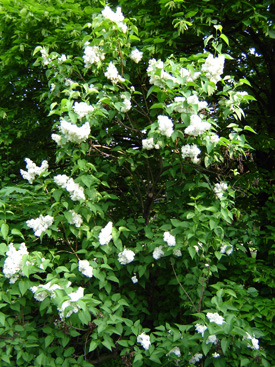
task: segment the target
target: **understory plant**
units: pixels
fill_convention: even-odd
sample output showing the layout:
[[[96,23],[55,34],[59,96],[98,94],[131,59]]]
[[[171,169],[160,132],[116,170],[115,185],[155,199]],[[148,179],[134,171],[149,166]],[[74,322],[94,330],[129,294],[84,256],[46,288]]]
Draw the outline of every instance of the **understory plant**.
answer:
[[[54,53],[49,45],[38,45],[34,51],[36,67],[45,69],[49,88],[42,97],[48,104],[54,130],[49,141],[56,145],[55,163],[51,166],[46,159],[42,162],[34,162],[26,156],[21,172],[24,181],[17,188],[18,206],[2,202],[1,242],[1,303],[0,322],[1,366],[93,366],[119,358],[123,366],[146,366],[269,366],[270,357],[266,350],[268,337],[262,314],[257,311],[257,290],[252,282],[233,279],[226,270],[240,263],[249,262],[252,269],[251,242],[243,240],[233,228],[239,217],[234,202],[238,172],[236,162],[244,157],[250,148],[246,140],[246,131],[254,132],[249,126],[240,127],[239,122],[244,114],[241,105],[253,98],[241,89],[246,80],[236,81],[224,72],[224,64],[230,62],[231,56],[222,53],[222,47],[229,43],[220,26],[215,27],[216,35],[204,39],[205,53],[176,57],[172,55],[165,60],[153,58],[151,47],[142,43],[133,19],[125,19],[119,7],[114,12],[107,5],[102,11],[93,15],[79,37],[79,53],[71,55]],[[8,186],[6,193],[14,190]]]

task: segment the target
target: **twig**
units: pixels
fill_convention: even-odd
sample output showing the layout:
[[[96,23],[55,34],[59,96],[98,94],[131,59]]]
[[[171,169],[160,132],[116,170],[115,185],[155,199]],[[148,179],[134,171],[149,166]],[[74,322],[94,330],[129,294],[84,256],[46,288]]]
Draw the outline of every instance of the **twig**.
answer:
[[[188,293],[184,288],[179,280],[178,276],[177,276],[176,272],[172,263],[172,262],[171,260],[171,265],[175,276],[178,282],[178,283],[183,291],[190,301],[195,311],[195,312],[199,312],[196,307]]]

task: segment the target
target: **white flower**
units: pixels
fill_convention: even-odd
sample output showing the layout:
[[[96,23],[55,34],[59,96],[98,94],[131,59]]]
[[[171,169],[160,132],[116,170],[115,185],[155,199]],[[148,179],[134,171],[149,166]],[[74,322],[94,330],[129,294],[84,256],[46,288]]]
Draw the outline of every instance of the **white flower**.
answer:
[[[204,332],[207,330],[207,326],[205,325],[197,324],[196,323],[195,328],[197,332],[198,333],[202,335],[202,337],[204,336]]]
[[[32,184],[35,178],[35,177],[40,175],[48,169],[48,163],[46,160],[42,161],[41,166],[41,167],[36,166],[36,165],[33,161],[28,158],[25,158],[26,165],[27,171],[22,170],[21,168],[20,172],[21,174],[24,179],[28,180],[29,183]]]
[[[62,303],[61,308],[57,308],[60,313],[60,318],[64,318],[66,308],[70,307],[70,308],[66,314],[66,318],[70,317],[72,313],[76,313],[79,311],[80,307],[76,304],[74,303],[76,302],[81,298],[84,296],[84,289],[85,288],[79,287],[77,291],[69,294],[70,300],[68,300]]]
[[[158,246],[160,247],[156,247],[153,252],[153,258],[156,260],[160,259],[164,254],[164,252],[162,250],[162,246]]]
[[[168,232],[164,232],[163,238],[166,243],[167,241],[168,246],[171,246],[172,247],[176,245],[176,241],[175,237]]]
[[[94,111],[94,108],[90,105],[89,105],[85,102],[79,102],[81,103],[75,102],[73,107],[74,111],[79,117],[80,119],[87,115],[88,114]]]
[[[91,46],[87,45],[84,50],[84,54],[83,58],[85,63],[85,67],[87,68],[91,67],[92,64],[97,63],[98,63],[105,58],[105,54],[102,52],[98,46]]]
[[[202,66],[201,70],[206,73],[206,76],[208,79],[216,84],[221,78],[221,74],[223,73],[224,63],[225,59],[224,56],[220,55],[216,58],[211,54],[210,53],[205,62]]]
[[[220,354],[216,352],[215,351],[212,355],[213,358],[217,358],[220,357]]]
[[[225,192],[228,188],[227,184],[223,182],[219,183],[216,183],[213,192],[214,190],[214,192],[219,199],[223,196],[224,190]]]
[[[75,201],[85,200],[84,189],[79,184],[75,183],[73,179],[71,177],[67,182],[66,186],[66,190],[68,191],[72,200]]]
[[[140,51],[136,48],[132,50],[129,56],[135,63],[139,63],[141,61],[143,54],[144,53]]]
[[[50,91],[53,92],[56,86],[53,82],[52,84],[51,82]]]
[[[182,255],[182,253],[180,249],[176,249],[173,251],[173,255],[178,256],[176,257],[181,257]]]
[[[68,176],[64,174],[65,175],[58,175],[53,178],[55,183],[59,186],[65,189],[68,181],[69,179],[69,177]]]
[[[17,251],[12,242],[8,247],[8,251],[6,253],[6,258],[3,267],[3,273],[5,277],[9,279],[9,284],[13,284],[16,282],[20,275],[24,275],[22,271],[23,263],[22,264],[22,259],[23,255],[27,255],[29,254],[25,245],[25,243],[21,243],[19,248]]]
[[[212,134],[214,135],[210,135],[210,140],[212,143],[216,145],[216,143],[217,145],[220,139],[218,135],[216,134]]]
[[[181,355],[181,352],[179,347],[174,347],[174,348],[170,350],[167,354],[167,356],[171,354],[172,353],[176,355],[178,357],[182,356]]]
[[[181,68],[180,71],[180,76],[183,78],[187,77],[186,81],[189,82],[193,82],[199,77],[201,73],[199,72],[194,72],[193,75],[191,71],[186,69],[187,68]]]
[[[154,149],[155,145],[154,143],[154,139],[153,138],[149,138],[147,139],[143,139],[142,141],[142,145],[143,149],[148,150]]]
[[[51,58],[50,59],[47,51],[44,47],[42,48],[41,48],[40,52],[42,57],[42,61],[43,65],[47,65],[52,61]]]
[[[211,124],[207,122],[202,120],[198,115],[193,114],[190,118],[190,125],[184,130],[186,134],[196,136],[202,135],[205,131],[209,130],[211,126]]]
[[[259,350],[260,346],[259,348],[259,340],[255,338],[254,334],[252,337],[248,332],[245,333],[248,334],[244,337],[243,338],[244,340],[247,339],[251,341],[252,345],[249,343],[248,342],[247,347],[252,349],[255,350]]]
[[[61,145],[61,136],[57,134],[51,134],[52,141],[53,139],[55,141],[57,145]]]
[[[58,289],[62,289],[62,287],[56,284],[52,284],[51,286],[51,282],[49,282],[44,285],[34,286],[29,289],[34,293],[34,297],[37,301],[42,302],[46,297],[51,296],[49,297],[54,298],[56,297],[55,290]],[[35,292],[40,291],[37,293]]]
[[[158,119],[159,129],[162,135],[169,137],[172,135],[173,131],[173,123],[171,119],[166,116],[160,115],[159,114]]]
[[[87,140],[91,131],[90,128],[89,122],[87,122],[79,128],[76,124],[72,124],[64,120],[62,120],[60,126],[60,130],[61,132],[64,136],[67,142],[68,141],[74,143],[79,143],[83,142]]]
[[[74,210],[70,210],[70,212],[72,215],[72,217],[70,221],[69,222],[70,224],[75,225],[76,228],[79,228],[83,222],[81,215],[77,214]]]
[[[220,251],[222,254],[225,253],[228,255],[230,255],[233,251],[233,246],[228,244],[223,244],[220,249]]]
[[[197,362],[198,362],[202,359],[203,355],[201,353],[197,353],[190,359],[189,363],[194,364]]]
[[[119,82],[123,82],[125,79],[120,76],[117,69],[113,63],[112,62],[112,61],[108,64],[107,71],[104,73],[107,79],[111,80],[111,82],[115,84]]]
[[[62,54],[58,59],[58,62],[61,63],[65,62],[67,59],[66,55]]]
[[[99,234],[99,239],[100,245],[105,245],[109,243],[112,239],[112,222],[108,222],[108,224],[103,228],[101,230]]]
[[[40,237],[42,233],[46,232],[46,231],[53,223],[54,219],[52,216],[48,215],[45,216],[41,215],[37,218],[26,221],[26,223],[28,227],[33,229],[35,236]]]
[[[224,318],[217,313],[207,313],[206,315],[210,322],[213,322],[217,324],[217,325],[221,325],[225,322]]]
[[[135,274],[131,279],[134,284],[138,282],[138,279]]]
[[[93,267],[91,266],[90,265],[88,260],[79,260],[79,264],[78,268],[81,273],[87,277],[91,278],[93,275]]]
[[[206,341],[206,344],[211,344],[209,343],[216,344],[217,344],[217,339],[216,335],[209,335],[209,336]]]
[[[192,145],[186,144],[188,145],[182,146],[181,150],[182,156],[183,159],[188,158],[190,158],[192,162],[196,164],[199,163],[199,159],[198,156],[201,152],[197,145],[193,144]]]
[[[131,103],[130,99],[129,99],[124,95],[121,96],[121,97],[123,100],[123,106],[121,108],[121,112],[125,112],[124,113],[129,111],[131,108]]]
[[[121,265],[125,265],[130,263],[134,260],[135,254],[132,250],[126,249],[124,249],[123,252],[119,253],[118,256],[118,260]]]
[[[229,255],[231,255],[233,251],[233,246],[230,247],[230,248],[226,250],[226,254]]]
[[[111,8],[108,6],[106,6],[102,11],[102,15],[107,19],[111,20],[111,21],[116,23],[121,22],[124,20],[124,17],[121,11],[121,7],[118,7],[116,11],[117,12],[113,12]]]
[[[145,334],[144,331],[142,334],[138,335],[137,340],[138,344],[139,342],[145,350],[148,350],[150,345],[151,345],[150,338],[150,336]]]

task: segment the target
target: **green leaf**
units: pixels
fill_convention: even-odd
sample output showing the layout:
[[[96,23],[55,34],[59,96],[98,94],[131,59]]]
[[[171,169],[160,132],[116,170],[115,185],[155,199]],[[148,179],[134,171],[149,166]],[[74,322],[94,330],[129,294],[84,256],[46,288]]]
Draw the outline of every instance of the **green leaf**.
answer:
[[[229,47],[229,41],[227,36],[223,34],[222,35],[221,33],[220,38],[222,38],[225,42]]]
[[[244,126],[244,130],[250,131],[251,132],[255,134],[258,134],[254,131],[256,130],[254,130],[249,126],[245,125],[247,126]]]
[[[9,226],[5,223],[4,222],[1,226],[1,233],[4,239],[6,240],[9,232]]]
[[[227,350],[230,344],[230,339],[225,337],[223,339],[222,337],[221,343],[221,347],[224,355],[226,355]]]
[[[89,348],[89,352],[90,352],[94,351],[97,347],[97,343],[95,341],[91,341]]]
[[[75,349],[74,347],[70,347],[64,351],[64,357],[68,357],[72,355],[74,353]]]
[[[3,326],[5,326],[5,319],[6,317],[4,313],[0,312],[0,324]]]
[[[51,344],[54,339],[54,335],[47,335],[45,339],[45,348],[46,348]]]

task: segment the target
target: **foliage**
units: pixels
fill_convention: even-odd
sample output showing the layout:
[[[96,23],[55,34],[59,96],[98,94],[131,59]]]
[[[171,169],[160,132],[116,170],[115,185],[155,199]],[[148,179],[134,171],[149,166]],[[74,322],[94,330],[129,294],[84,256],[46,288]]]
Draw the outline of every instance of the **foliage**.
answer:
[[[70,52],[64,44],[68,30],[68,16],[76,17],[79,12],[78,4],[57,2],[59,6],[73,6],[70,14],[63,12],[65,26],[57,27],[60,32],[59,47],[47,36],[37,40],[37,47],[31,51],[37,59],[30,72],[40,76],[48,86],[36,108],[48,109],[47,143],[51,127],[55,161],[51,158],[48,170],[33,166],[27,170],[34,178],[16,186],[10,185],[2,188],[1,215],[1,303],[0,324],[2,352],[0,366],[91,366],[117,358],[126,366],[193,366],[198,360],[201,366],[269,366],[274,359],[273,300],[269,298],[273,271],[255,258],[255,252],[260,246],[260,229],[252,210],[246,215],[235,204],[235,188],[241,162],[248,156],[250,147],[245,136],[254,130],[241,122],[245,115],[240,105],[254,99],[241,89],[250,83],[242,77],[239,82],[222,71],[224,57],[226,66],[234,63],[228,53],[228,39],[220,25],[214,24],[213,35],[207,34],[200,47],[213,51],[215,59],[208,53],[163,54],[163,60],[152,60],[152,51],[159,42],[145,38],[138,31],[133,18],[122,20],[122,16],[90,7],[85,8],[89,19],[77,25]],[[275,198],[271,195],[268,199],[269,210],[266,214],[272,224],[272,204]],[[37,148],[39,154],[31,156],[37,165],[44,158],[41,149]],[[141,61],[132,55],[136,48],[143,52]],[[270,236],[265,240],[273,242],[273,228],[270,224]],[[144,332],[150,339],[150,346],[144,342]],[[28,254],[24,253],[22,242],[26,243]],[[165,3],[168,8],[173,8],[172,2]]]

